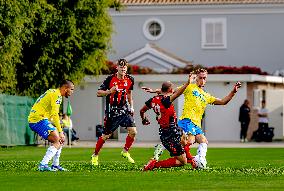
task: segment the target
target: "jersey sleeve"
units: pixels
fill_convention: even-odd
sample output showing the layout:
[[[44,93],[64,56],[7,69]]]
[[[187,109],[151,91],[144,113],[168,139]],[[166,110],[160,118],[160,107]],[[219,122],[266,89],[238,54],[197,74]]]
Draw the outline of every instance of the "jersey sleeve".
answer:
[[[51,101],[50,106],[51,104],[50,120],[52,121],[56,128],[57,128],[58,132],[62,132],[62,129],[60,124],[59,113],[60,106],[62,99],[62,97],[57,95],[54,91],[50,96],[51,96]]]
[[[100,86],[98,90],[102,90],[106,91],[106,90],[110,89],[110,82],[113,76],[114,75],[109,75],[111,76],[108,76]]]
[[[161,101],[165,108],[169,108],[171,106],[172,102],[170,102],[170,96],[168,96],[163,99]]]
[[[216,97],[215,97],[210,94],[208,92],[206,98],[207,96],[207,102],[208,104],[212,104],[216,101]]]
[[[150,98],[149,100],[145,102],[145,105],[149,108],[151,108],[151,105],[153,98]]]

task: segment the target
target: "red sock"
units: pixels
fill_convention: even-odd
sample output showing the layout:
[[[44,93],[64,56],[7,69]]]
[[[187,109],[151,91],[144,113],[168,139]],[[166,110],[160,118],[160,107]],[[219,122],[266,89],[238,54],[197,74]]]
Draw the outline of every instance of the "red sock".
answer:
[[[190,145],[192,144],[188,144],[184,146],[184,149],[186,154],[186,158],[191,160],[193,157],[190,152]]]
[[[125,151],[128,151],[133,143],[134,142],[134,138],[133,138],[128,135],[127,134],[125,146],[124,147]]]
[[[182,166],[181,164],[177,165],[179,164],[176,164],[176,161],[177,159],[173,157],[174,158],[170,158],[165,160],[159,161],[155,163],[155,168],[166,168],[173,167]]]
[[[94,154],[97,155],[98,155],[99,152],[105,142],[102,137],[99,137],[98,141],[97,141],[95,150]]]

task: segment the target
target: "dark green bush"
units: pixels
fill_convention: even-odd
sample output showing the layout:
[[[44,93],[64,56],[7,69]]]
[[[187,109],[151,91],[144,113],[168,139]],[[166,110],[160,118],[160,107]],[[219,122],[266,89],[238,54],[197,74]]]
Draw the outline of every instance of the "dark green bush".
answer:
[[[52,87],[56,87],[61,80],[67,78],[77,82],[81,81],[86,73],[95,75],[100,74],[101,70],[105,67],[106,58],[106,54],[110,47],[110,40],[112,32],[112,22],[108,12],[109,7],[120,6],[113,0],[42,0],[38,1],[24,0],[0,0],[0,92],[20,95],[37,96],[47,89]]]

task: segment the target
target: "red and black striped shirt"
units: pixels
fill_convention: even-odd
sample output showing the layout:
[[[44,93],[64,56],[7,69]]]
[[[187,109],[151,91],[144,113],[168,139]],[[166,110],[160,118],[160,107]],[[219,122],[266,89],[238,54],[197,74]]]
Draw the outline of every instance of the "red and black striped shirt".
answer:
[[[168,128],[171,126],[177,125],[176,124],[177,120],[176,113],[174,107],[174,106],[170,100],[170,96],[157,95],[152,98],[151,98],[146,102],[145,103],[148,108],[152,108],[156,114],[156,119],[158,123],[159,125],[160,123],[161,128]]]
[[[117,85],[118,86],[118,90],[115,92],[106,96],[106,113],[110,113],[113,108],[120,109],[126,109],[128,108],[127,95],[132,89],[133,91],[134,82],[134,78],[131,76],[127,74],[128,75],[125,75],[124,79],[119,79],[116,74],[111,74],[113,75],[108,76],[105,80],[101,85],[99,89],[100,90],[107,90],[112,88],[112,87]]]

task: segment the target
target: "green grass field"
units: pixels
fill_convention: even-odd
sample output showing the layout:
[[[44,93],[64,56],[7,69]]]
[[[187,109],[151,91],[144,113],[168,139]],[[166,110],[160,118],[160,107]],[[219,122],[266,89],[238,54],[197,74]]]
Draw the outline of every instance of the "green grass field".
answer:
[[[284,190],[284,149],[282,148],[209,148],[207,157],[208,165],[212,169],[206,170],[192,170],[190,165],[183,167],[167,169],[159,169],[149,172],[143,172],[140,170],[152,155],[153,149],[145,148],[133,148],[131,151],[132,157],[137,161],[135,165],[128,164],[120,155],[121,149],[113,148],[104,148],[100,154],[100,167],[92,168],[89,162],[92,149],[86,148],[64,148],[62,152],[61,161],[62,166],[69,169],[71,172],[37,172],[37,165],[45,153],[46,148],[34,147],[11,147],[9,148],[0,148],[0,190],[25,190],[29,191],[36,190],[115,190],[179,190],[253,190]],[[197,149],[191,149],[194,155]],[[168,154],[164,154],[162,158],[167,158]]]

